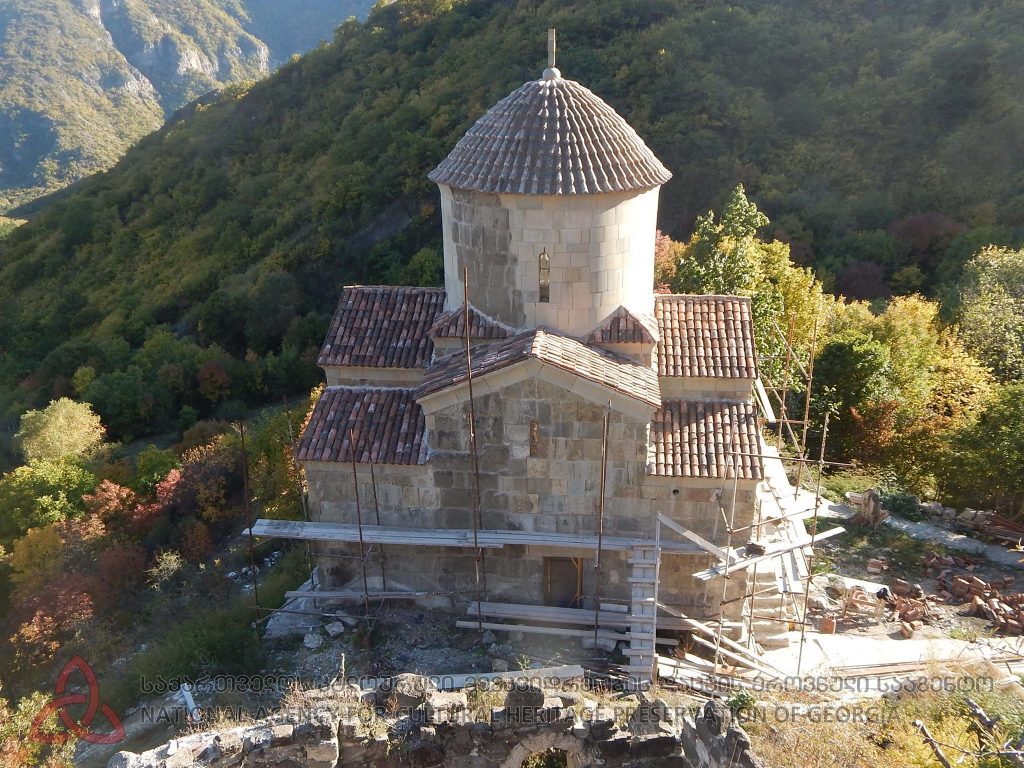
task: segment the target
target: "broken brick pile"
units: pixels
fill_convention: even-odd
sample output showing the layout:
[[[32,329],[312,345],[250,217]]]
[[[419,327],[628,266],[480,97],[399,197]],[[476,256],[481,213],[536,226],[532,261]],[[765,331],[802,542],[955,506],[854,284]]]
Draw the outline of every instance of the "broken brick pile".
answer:
[[[929,600],[920,584],[912,584],[900,579],[893,579],[889,587],[892,596],[887,602],[887,606],[900,621],[900,631],[906,637],[912,637],[915,631],[921,629],[933,616]]]
[[[1014,578],[1010,576],[1004,577],[1001,581],[990,583],[974,575],[940,576],[939,584],[943,592],[949,595],[951,600],[962,603],[971,602],[975,616],[988,619],[998,631],[1011,635],[1024,635],[1024,593],[1011,593],[1003,594],[1000,590],[1009,588],[1014,582]]]

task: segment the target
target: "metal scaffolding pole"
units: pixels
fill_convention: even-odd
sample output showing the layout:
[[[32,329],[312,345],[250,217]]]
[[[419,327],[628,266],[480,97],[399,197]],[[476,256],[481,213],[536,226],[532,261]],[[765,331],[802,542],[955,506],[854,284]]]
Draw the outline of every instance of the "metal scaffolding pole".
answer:
[[[818,472],[815,495],[815,502],[810,544],[811,550],[808,560],[808,573],[805,588],[803,611],[803,615],[799,617],[801,622],[800,644],[798,652],[797,676],[800,675],[805,640],[811,580],[813,575],[814,546],[818,530],[818,510],[820,502],[821,480],[824,463],[825,447],[827,442],[830,414],[826,411],[823,427],[822,439],[820,448]]]

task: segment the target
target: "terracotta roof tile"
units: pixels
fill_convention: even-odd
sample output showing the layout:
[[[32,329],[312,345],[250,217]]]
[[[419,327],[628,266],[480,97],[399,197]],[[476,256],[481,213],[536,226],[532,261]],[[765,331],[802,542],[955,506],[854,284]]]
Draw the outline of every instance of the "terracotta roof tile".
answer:
[[[660,405],[661,401],[658,380],[654,371],[605,350],[588,346],[575,339],[541,329],[534,329],[477,349],[472,356],[473,376],[478,377],[529,359],[536,359],[653,405]],[[455,353],[437,362],[428,370],[416,392],[418,398],[467,381],[467,368],[463,354]]]
[[[660,376],[735,378],[756,378],[758,374],[749,297],[723,296],[655,295],[655,316],[659,325],[660,339],[658,346],[658,371]]]
[[[318,360],[320,366],[338,366],[424,368],[430,363],[434,347],[428,332],[443,308],[446,293],[440,288],[389,286],[346,286],[343,291]]]
[[[470,339],[502,339],[512,337],[515,333],[515,329],[511,328],[483,313],[470,304],[469,311],[471,332]],[[465,338],[465,305],[442,312],[429,330],[431,338]]]
[[[657,322],[653,316],[634,313],[621,305],[607,317],[596,327],[581,340],[586,343],[628,343],[655,344],[659,337]]]
[[[672,176],[629,124],[598,96],[575,81],[564,79],[554,70],[547,71],[553,76],[527,83],[497,103],[474,124],[446,158],[427,177],[436,183],[483,192],[540,195],[586,194],[652,188],[668,181]]]
[[[354,433],[354,459],[360,463],[421,464],[426,460],[425,421],[421,408],[415,400],[411,389],[333,386],[326,388],[319,399],[303,432],[295,457],[301,461],[352,462],[353,446],[350,430]]]
[[[759,480],[763,478],[763,470],[760,458],[748,455],[736,457],[733,453],[760,454],[760,438],[755,407],[752,403],[733,401],[691,401],[674,400],[665,402],[651,421],[648,474],[663,476],[723,479],[734,477],[732,468],[736,460],[741,479]]]

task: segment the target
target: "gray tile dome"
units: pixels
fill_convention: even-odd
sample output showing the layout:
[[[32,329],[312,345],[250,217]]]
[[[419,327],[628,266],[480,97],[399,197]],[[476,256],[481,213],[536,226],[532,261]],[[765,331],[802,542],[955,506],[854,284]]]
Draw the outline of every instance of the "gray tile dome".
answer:
[[[665,183],[672,176],[625,120],[593,92],[574,81],[563,79],[557,69],[545,70],[543,79],[528,82],[493,106],[467,132],[444,161],[427,175],[435,183],[482,192],[543,195],[591,194],[652,188]]]

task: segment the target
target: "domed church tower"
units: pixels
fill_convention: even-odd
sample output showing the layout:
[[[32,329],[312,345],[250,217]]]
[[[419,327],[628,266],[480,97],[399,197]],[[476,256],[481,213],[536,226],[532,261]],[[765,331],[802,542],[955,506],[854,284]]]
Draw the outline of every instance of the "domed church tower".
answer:
[[[586,334],[621,306],[647,317],[653,313],[654,248],[659,189],[672,176],[624,119],[589,89],[563,77],[555,66],[553,38],[549,39],[549,65],[539,80],[528,82],[495,105],[475,123],[442,163],[427,176],[440,187],[442,207],[446,310],[463,304],[463,270],[468,269],[470,305],[516,331],[544,327],[577,337]]]

